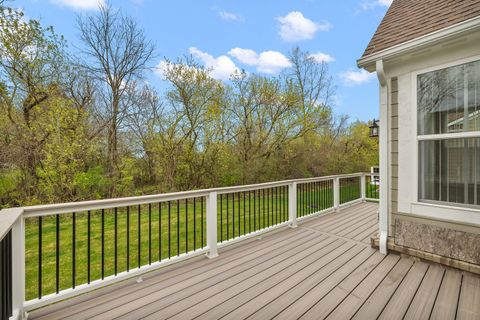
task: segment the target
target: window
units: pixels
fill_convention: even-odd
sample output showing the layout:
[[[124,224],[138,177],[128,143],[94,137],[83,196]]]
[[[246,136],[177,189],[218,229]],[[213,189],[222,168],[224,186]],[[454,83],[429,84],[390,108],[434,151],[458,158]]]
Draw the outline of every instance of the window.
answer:
[[[465,206],[480,206],[480,61],[479,61],[417,75],[417,111],[419,143],[419,200],[429,202],[443,202]]]

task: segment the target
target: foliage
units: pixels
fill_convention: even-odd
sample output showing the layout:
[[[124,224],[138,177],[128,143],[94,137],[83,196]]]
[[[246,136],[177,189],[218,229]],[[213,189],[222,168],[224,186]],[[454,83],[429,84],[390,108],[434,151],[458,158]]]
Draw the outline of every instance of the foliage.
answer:
[[[277,76],[265,76],[243,72],[233,74],[230,81],[222,82],[211,77],[211,70],[203,68],[191,56],[164,62],[163,69],[166,88],[162,94],[142,80],[148,70],[148,63],[154,55],[154,47],[134,20],[110,7],[103,7],[100,11],[79,20],[80,37],[85,46],[79,53],[66,54],[66,41],[50,27],[45,27],[38,21],[25,18],[22,13],[11,9],[0,10],[0,207],[84,200],[269,181],[367,170],[377,163],[377,141],[368,137],[368,124],[360,122],[347,123],[347,117],[336,115],[331,102],[335,89],[326,64],[316,62],[309,53],[294,47],[290,55],[292,66]],[[106,27],[112,34],[101,33]]]

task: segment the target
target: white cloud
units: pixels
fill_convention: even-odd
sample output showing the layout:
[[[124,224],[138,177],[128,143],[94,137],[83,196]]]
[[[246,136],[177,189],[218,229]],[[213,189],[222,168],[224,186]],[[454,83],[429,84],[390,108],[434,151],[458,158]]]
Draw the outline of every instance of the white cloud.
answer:
[[[367,71],[363,69],[362,69],[358,71],[350,70],[340,74],[340,76],[344,81],[347,86],[354,86],[366,83],[370,81],[371,79],[375,78],[375,73],[370,73]]]
[[[327,63],[335,61],[335,58],[328,54],[320,52],[312,54],[309,56],[315,60],[315,61],[319,63],[323,62]]]
[[[224,11],[218,11],[218,13],[222,20],[229,21],[241,22],[245,21],[244,17],[242,15],[230,12]]]
[[[376,8],[377,7],[388,7],[392,4],[393,0],[372,0],[368,1],[364,1],[360,4],[363,10],[371,10]]]
[[[257,65],[259,56],[254,50],[248,49],[237,48],[239,47],[231,49],[228,53],[229,55],[234,57],[240,61],[242,63],[248,65]]]
[[[51,2],[52,3],[56,5],[70,7],[74,9],[83,10],[92,10],[98,9],[100,5],[105,5],[105,1],[103,0],[50,0]]]
[[[277,51],[264,51],[259,54],[253,50],[249,49],[237,48],[239,47],[231,49],[228,53],[229,55],[235,58],[245,65],[254,66],[256,67],[257,71],[264,73],[271,74],[275,74],[279,72],[283,69],[291,66],[291,63],[287,57],[281,53]]]
[[[379,5],[385,6],[388,7],[392,4],[393,0],[378,0]]]
[[[203,64],[208,68],[212,69],[211,76],[216,79],[221,80],[228,80],[233,73],[240,70],[236,66],[234,62],[226,55],[222,55],[216,58],[209,54],[200,50],[195,47],[190,47],[189,50],[190,54],[195,57],[202,61]]]
[[[331,30],[332,26],[329,22],[318,23],[311,20],[303,16],[302,12],[296,11],[292,11],[285,16],[277,18],[280,23],[280,28],[278,33],[283,40],[289,42],[294,42],[302,40],[308,40],[313,38],[318,31],[326,31]]]

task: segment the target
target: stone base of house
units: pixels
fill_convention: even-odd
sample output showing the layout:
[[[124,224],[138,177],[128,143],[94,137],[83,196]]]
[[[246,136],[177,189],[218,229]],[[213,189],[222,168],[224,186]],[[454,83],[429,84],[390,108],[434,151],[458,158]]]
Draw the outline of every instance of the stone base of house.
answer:
[[[454,258],[443,256],[436,254],[417,249],[411,248],[404,246],[396,244],[393,238],[389,238],[387,244],[388,250],[394,252],[407,255],[421,259],[427,261],[441,264],[450,267],[480,275],[480,264],[476,264],[464,261],[459,260]],[[379,247],[379,237],[380,236],[376,235],[371,238],[371,246],[376,249],[380,248]]]

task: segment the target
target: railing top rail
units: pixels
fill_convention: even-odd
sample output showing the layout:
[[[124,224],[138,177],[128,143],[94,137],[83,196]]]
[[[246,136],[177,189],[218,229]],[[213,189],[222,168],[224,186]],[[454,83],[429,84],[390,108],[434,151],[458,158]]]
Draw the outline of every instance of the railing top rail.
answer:
[[[0,242],[6,236],[11,229],[14,224],[17,220],[23,213],[24,212],[23,208],[11,208],[9,209],[5,209],[0,211]]]
[[[266,188],[287,185],[291,183],[304,183],[328,180],[336,178],[348,178],[371,174],[360,172],[356,173],[318,177],[286,180],[247,185],[224,187],[186,191],[160,194],[109,199],[53,204],[32,206],[19,208],[23,211],[25,217],[29,217],[45,215],[78,212],[82,212],[90,210],[110,209],[111,208],[160,202],[177,200],[196,197],[202,197],[206,196],[211,192],[215,192],[222,194],[252,190],[256,190]]]

